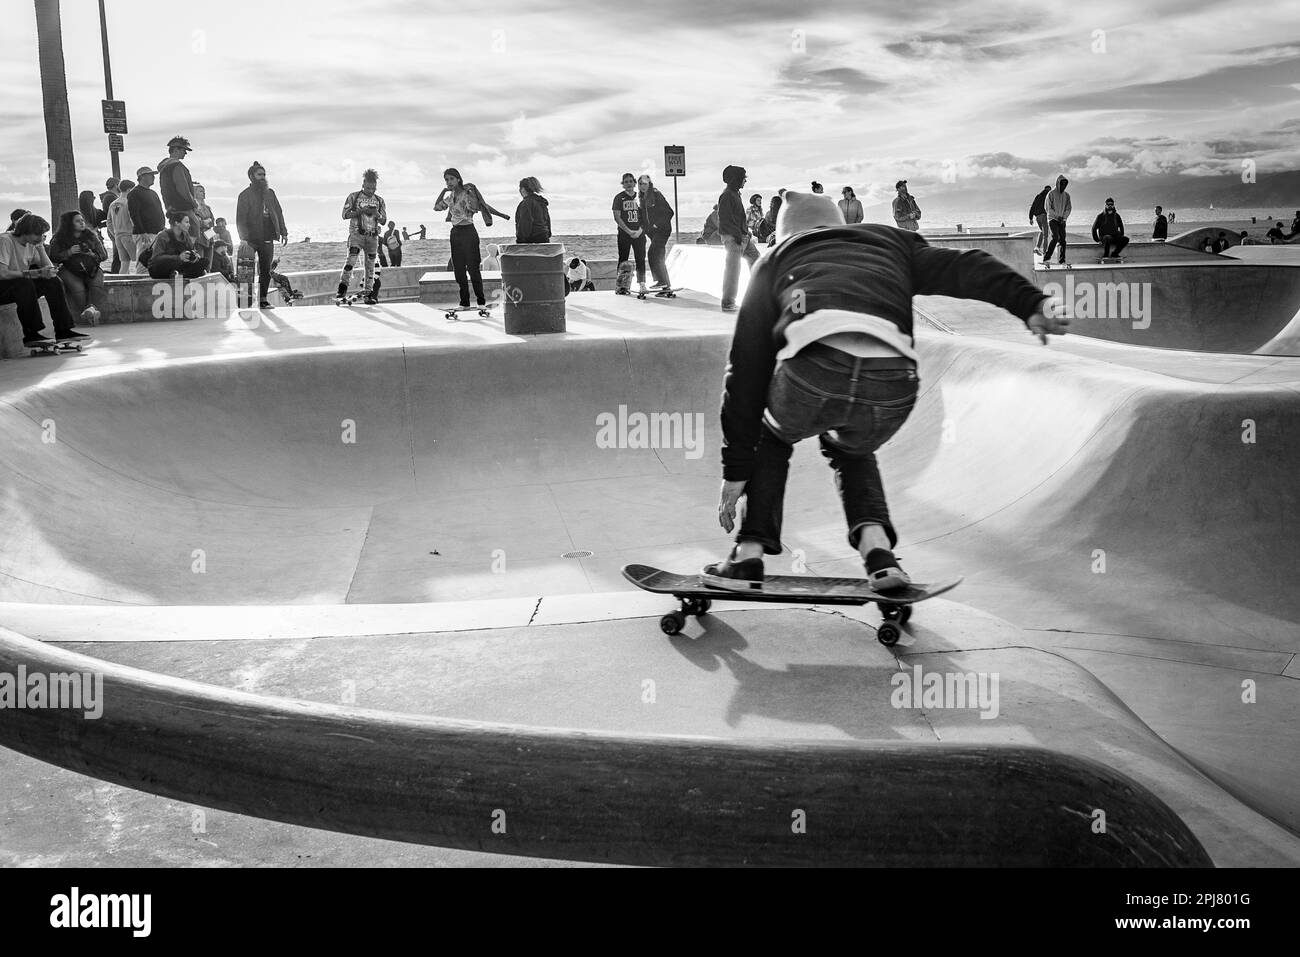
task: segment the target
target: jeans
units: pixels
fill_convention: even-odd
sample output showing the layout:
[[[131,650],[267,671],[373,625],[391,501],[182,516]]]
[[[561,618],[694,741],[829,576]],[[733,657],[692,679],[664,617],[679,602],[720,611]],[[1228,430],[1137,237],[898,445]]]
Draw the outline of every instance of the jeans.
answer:
[[[65,265],[58,277],[65,287],[65,299],[70,310],[75,314],[80,315],[87,307],[92,306],[103,315],[106,310],[106,293],[105,280],[101,269],[96,269],[90,277],[72,271]]]
[[[108,237],[107,250],[111,256],[111,265],[109,269],[110,274],[117,274],[122,267],[121,252],[116,240],[116,236],[110,233]]]
[[[1059,219],[1049,220],[1049,225],[1051,236],[1050,242],[1043,254],[1043,258],[1045,262],[1049,260],[1053,252],[1059,244],[1060,252],[1060,262],[1065,263],[1066,247],[1066,221]]]
[[[1045,213],[1035,214],[1035,221],[1039,230],[1039,234],[1035,242],[1034,251],[1041,254],[1045,251],[1049,241],[1049,234],[1046,215]]]
[[[630,237],[620,229],[617,235],[618,263],[628,262],[629,253],[633,253],[635,257],[637,280],[639,284],[644,284],[646,271],[646,255],[647,237],[644,231],[634,239]]]
[[[468,307],[470,284],[472,283],[476,305],[484,305],[486,301],[481,273],[481,260],[480,239],[475,227],[472,223],[453,226],[450,233],[450,241],[453,269],[459,289],[459,302],[462,307]]]
[[[275,243],[272,239],[268,241],[256,241],[248,243],[253,249],[256,260],[259,294],[259,304],[268,301],[268,294],[271,283],[271,265],[274,258]]]
[[[1100,242],[1102,247],[1101,254],[1103,258],[1107,258],[1118,257],[1123,250],[1129,243],[1129,238],[1126,236],[1108,234],[1101,236]]]
[[[75,323],[67,304],[63,282],[59,278],[50,279],[22,277],[8,280],[0,280],[0,305],[12,303],[16,305],[25,340],[43,338],[44,319],[39,307],[39,297],[45,297],[57,338],[73,330]]]
[[[739,285],[740,265],[741,255],[752,266],[759,254],[751,238],[746,235],[743,240],[730,236],[723,236],[723,243],[725,250],[725,257],[722,287],[721,304],[725,307],[734,306]]]
[[[862,526],[875,524],[883,527],[892,548],[898,538],[891,522],[875,452],[898,431],[912,411],[920,384],[914,364],[908,358],[861,358],[815,342],[777,366],[770,388],[754,471],[745,488],[747,502],[737,540],[760,543],[767,554],[780,554],[784,495],[793,444],[817,434],[822,452],[834,471],[848,529],[849,544],[856,549]]]
[[[670,278],[666,265],[666,250],[667,242],[671,235],[671,230],[666,232],[651,234],[649,242],[648,254],[649,268],[652,276],[656,282],[661,284],[666,288],[671,286]]]

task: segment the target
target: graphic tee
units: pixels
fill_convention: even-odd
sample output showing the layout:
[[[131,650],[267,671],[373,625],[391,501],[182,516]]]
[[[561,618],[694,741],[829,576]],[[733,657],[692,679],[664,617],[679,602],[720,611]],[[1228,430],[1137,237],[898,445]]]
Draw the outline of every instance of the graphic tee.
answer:
[[[626,191],[621,191],[613,198],[612,209],[618,216],[623,225],[629,229],[634,231],[642,228],[641,215],[639,205],[639,196],[635,193],[629,197]]]

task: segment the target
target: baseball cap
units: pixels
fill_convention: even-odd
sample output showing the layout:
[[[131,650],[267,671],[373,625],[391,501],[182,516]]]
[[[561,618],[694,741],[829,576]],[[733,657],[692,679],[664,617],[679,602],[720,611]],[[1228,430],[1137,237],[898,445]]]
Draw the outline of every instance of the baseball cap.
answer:
[[[141,177],[147,175],[156,175],[157,171],[147,166],[144,166],[137,169],[136,174],[137,180]]]
[[[180,147],[187,151],[193,151],[187,138],[178,135],[168,141],[167,146],[169,150],[175,147]]]
[[[896,182],[895,187],[896,189],[901,186],[907,185],[907,180],[903,179],[905,180],[900,180]]]

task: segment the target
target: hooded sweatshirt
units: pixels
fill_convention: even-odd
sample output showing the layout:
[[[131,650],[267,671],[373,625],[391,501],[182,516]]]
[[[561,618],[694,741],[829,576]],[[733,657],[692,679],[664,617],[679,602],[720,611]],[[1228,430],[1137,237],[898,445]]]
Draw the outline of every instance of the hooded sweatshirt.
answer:
[[[1058,176],[1056,183],[1056,188],[1047,193],[1046,206],[1048,220],[1068,220],[1072,210],[1071,199],[1065,189],[1069,181],[1063,176]]]
[[[160,163],[158,169],[158,181],[163,203],[167,211],[180,210],[192,211],[197,209],[198,204],[194,195],[192,179],[188,170],[182,160],[169,157]]]
[[[747,174],[743,167],[728,165],[723,172],[723,177],[726,187],[718,198],[718,232],[723,237],[730,237],[743,244],[749,233],[744,202],[740,192]]]
[[[551,226],[548,199],[535,193],[530,193],[521,199],[516,211],[516,243],[549,243],[551,236]]]
[[[1042,189],[1035,197],[1029,210],[1029,219],[1030,223],[1035,223],[1037,215],[1046,215],[1046,197],[1051,189]]]
[[[854,313],[891,326],[895,337],[912,342],[912,296],[937,295],[981,300],[1000,306],[1027,323],[1047,296],[1017,271],[984,251],[932,247],[917,233],[877,224],[820,227],[790,235],[752,267],[749,286],[739,311],[727,369],[721,407],[724,478],[732,482],[752,478],[769,387],[778,356],[799,323],[826,309]]]
[[[1095,219],[1092,228],[1092,237],[1095,242],[1100,242],[1103,236],[1125,236],[1124,224],[1118,211],[1110,212],[1103,210]]]

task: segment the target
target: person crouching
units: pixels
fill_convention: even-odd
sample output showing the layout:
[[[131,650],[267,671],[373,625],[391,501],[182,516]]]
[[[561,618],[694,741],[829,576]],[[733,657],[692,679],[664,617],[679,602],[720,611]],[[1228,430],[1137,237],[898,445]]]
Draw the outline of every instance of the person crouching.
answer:
[[[155,237],[147,272],[153,279],[170,279],[178,275],[187,280],[198,279],[207,273],[206,264],[198,252],[188,227],[190,216],[185,210],[174,210],[167,213],[168,228]]]

